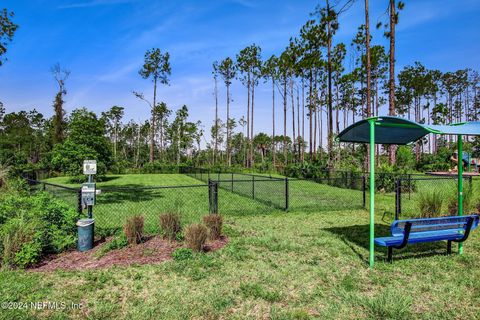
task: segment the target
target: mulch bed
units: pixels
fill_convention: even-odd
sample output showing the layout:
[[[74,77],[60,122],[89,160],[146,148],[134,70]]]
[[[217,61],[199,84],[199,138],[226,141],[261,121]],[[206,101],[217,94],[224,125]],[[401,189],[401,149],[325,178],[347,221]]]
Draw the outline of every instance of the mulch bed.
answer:
[[[106,268],[112,266],[124,266],[150,264],[158,264],[171,259],[173,251],[178,248],[184,247],[181,243],[165,240],[160,236],[155,236],[147,239],[140,244],[110,251],[101,257],[95,255],[96,252],[111,239],[107,239],[107,241],[97,241],[93,249],[86,252],[81,252],[73,250],[45,257],[39,264],[29,269],[31,271],[79,270],[96,269]],[[204,248],[204,252],[214,251],[222,248],[227,244],[228,238],[224,236],[217,240],[207,242]]]

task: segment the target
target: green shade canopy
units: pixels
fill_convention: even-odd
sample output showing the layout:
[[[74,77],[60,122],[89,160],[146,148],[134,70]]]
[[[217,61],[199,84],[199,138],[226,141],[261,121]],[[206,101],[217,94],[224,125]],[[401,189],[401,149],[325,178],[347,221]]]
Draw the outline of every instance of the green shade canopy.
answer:
[[[430,133],[446,135],[445,134],[457,135],[458,153],[462,155],[463,149],[463,135],[480,135],[480,122],[470,122],[458,123],[450,125],[434,125],[420,124],[406,119],[389,116],[383,116],[369,118],[355,123],[345,129],[339,134],[338,139],[341,142],[346,142],[369,143],[370,155],[370,159],[374,159],[375,155],[375,144],[395,144],[402,145],[417,141],[421,138]],[[374,240],[375,234],[374,230],[375,210],[375,161],[370,161],[370,238],[369,261],[370,267],[373,267],[375,259],[374,252]],[[458,215],[463,215],[463,165],[458,165]],[[463,250],[463,245],[459,242],[459,253],[462,254]]]
[[[431,125],[417,123],[406,119],[389,116],[380,116],[359,121],[346,128],[339,134],[338,139],[341,142],[370,143],[370,127],[369,120],[375,120],[375,143],[380,144],[391,144],[404,145],[418,140],[429,133],[440,134],[467,135],[480,135],[480,122],[472,122],[458,123],[450,125]]]

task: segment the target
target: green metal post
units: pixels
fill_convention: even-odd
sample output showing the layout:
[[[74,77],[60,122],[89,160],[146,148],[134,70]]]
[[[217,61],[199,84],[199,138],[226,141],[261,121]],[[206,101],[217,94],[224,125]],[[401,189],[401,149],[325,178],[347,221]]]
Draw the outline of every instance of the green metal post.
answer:
[[[463,215],[463,144],[462,135],[458,135],[458,160],[457,164],[458,178],[458,214],[459,216]],[[458,248],[460,254],[464,253],[463,252],[463,245],[460,241]]]
[[[374,266],[374,213],[375,207],[374,209],[375,183],[374,165],[375,163],[375,119],[369,119],[370,129],[370,231],[369,254],[369,264],[372,269]]]

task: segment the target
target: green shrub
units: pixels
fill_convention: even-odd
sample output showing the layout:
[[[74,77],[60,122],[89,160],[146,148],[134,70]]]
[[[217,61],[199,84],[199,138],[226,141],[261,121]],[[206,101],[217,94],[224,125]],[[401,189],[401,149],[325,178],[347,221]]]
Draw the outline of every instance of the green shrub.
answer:
[[[439,217],[442,213],[442,208],[444,196],[442,192],[435,190],[431,191],[421,192],[420,191],[418,200],[418,204],[420,212],[420,217],[422,218]]]
[[[2,265],[8,267],[17,266],[23,268],[37,262],[41,255],[42,249],[40,238],[35,230],[40,226],[33,221],[28,222],[21,217],[19,218],[13,218],[3,225],[1,230],[2,248]]]
[[[76,228],[75,224],[79,217],[77,212],[73,208],[44,192],[32,194],[22,191],[17,191],[12,189],[0,194],[0,225],[1,247],[2,265],[11,267],[15,266],[23,268],[35,263],[45,254],[59,252],[74,246],[76,239]]]
[[[220,238],[222,234],[223,218],[221,215],[217,214],[210,214],[208,215],[203,217],[203,221],[209,231],[209,236],[211,240],[215,240]]]
[[[188,226],[185,231],[185,238],[188,248],[192,249],[193,251],[197,251],[197,252],[202,250],[208,236],[208,232],[207,227],[201,224],[193,224],[189,226]]]
[[[137,244],[141,242],[143,237],[144,219],[144,217],[140,215],[134,215],[136,216],[129,217],[127,218],[125,223],[123,227],[124,233],[126,237],[128,244]]]
[[[172,254],[173,260],[178,261],[182,261],[189,260],[193,258],[193,250],[189,248],[177,248]]]
[[[180,215],[175,213],[165,213],[160,215],[160,226],[162,231],[165,238],[172,241],[177,239],[177,236],[181,230]]]

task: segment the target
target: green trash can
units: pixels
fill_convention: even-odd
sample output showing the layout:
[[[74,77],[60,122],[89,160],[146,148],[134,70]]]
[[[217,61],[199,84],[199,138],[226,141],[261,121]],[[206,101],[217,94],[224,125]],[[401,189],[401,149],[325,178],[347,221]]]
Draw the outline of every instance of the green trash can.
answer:
[[[80,251],[87,251],[93,248],[94,232],[94,219],[80,219],[77,223],[78,234],[78,238],[77,249]]]

